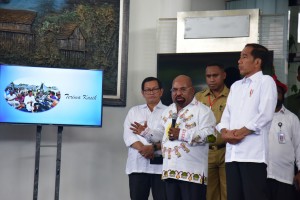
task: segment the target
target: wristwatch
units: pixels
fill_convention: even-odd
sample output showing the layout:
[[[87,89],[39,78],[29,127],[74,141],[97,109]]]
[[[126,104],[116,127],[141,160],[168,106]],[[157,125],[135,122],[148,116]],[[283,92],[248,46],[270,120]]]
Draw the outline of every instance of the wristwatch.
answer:
[[[158,149],[157,144],[155,143],[152,144],[154,151],[157,151]]]

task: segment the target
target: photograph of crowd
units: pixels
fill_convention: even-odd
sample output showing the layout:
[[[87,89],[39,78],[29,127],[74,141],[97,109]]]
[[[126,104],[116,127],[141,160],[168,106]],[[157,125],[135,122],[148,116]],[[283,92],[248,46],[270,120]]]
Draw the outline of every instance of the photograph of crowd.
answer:
[[[4,97],[9,105],[18,110],[26,112],[34,112],[34,113],[47,111],[55,107],[59,103],[61,95],[59,91],[56,86],[47,87],[43,82],[39,85],[32,85],[21,83],[16,85],[13,81],[11,84],[7,86],[4,92]]]

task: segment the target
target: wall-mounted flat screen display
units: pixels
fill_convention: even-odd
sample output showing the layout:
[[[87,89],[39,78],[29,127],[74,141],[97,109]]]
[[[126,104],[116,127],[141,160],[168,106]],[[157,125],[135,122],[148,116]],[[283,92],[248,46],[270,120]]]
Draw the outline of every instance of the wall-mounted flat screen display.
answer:
[[[76,69],[58,68],[23,66],[0,64],[0,91],[3,95],[0,96],[0,123],[28,124],[70,126],[91,126],[102,127],[102,98],[103,70],[98,70]]]

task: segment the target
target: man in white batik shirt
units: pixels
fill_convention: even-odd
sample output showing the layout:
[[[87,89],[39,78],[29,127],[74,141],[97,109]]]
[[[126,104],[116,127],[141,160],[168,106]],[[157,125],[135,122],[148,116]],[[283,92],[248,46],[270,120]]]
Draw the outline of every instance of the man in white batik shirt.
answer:
[[[167,106],[163,105],[160,100],[163,93],[162,84],[157,78],[149,77],[142,81],[141,92],[146,101],[146,104],[135,106],[130,109],[124,122],[124,141],[128,149],[128,155],[126,167],[126,173],[129,177],[130,198],[133,200],[148,200],[150,189],[154,200],[165,200],[165,183],[161,180],[162,168],[161,146],[160,142],[162,138],[159,139],[155,142],[148,141],[143,137],[139,135],[143,131],[146,129],[156,129],[160,122],[160,116]]]
[[[274,116],[272,122],[271,128],[269,134],[269,160],[267,169],[268,177],[267,181],[268,191],[268,195],[269,199],[276,200],[295,200],[295,189],[293,185],[294,183],[298,189],[300,185],[300,174],[298,171],[295,177],[294,166],[294,161],[300,170],[300,123],[298,117],[290,111],[283,106],[284,99],[284,95],[288,90],[287,86],[279,81],[275,75],[273,77],[275,81],[277,86],[278,98]]]
[[[215,118],[211,110],[206,106],[195,99],[194,96],[195,91],[192,84],[192,80],[188,77],[184,75],[180,75],[173,80],[172,89],[171,89],[173,103],[163,113],[161,119],[161,125],[160,130],[146,130],[141,134],[149,140],[157,140],[163,136],[162,145],[162,153],[164,158],[163,163],[163,172],[162,179],[164,179],[166,183],[166,187],[167,199],[178,200],[206,200],[206,187],[208,164],[208,151],[207,136],[214,135]],[[172,119],[176,120],[175,127],[172,127]],[[178,118],[174,119],[174,112],[177,117]]]

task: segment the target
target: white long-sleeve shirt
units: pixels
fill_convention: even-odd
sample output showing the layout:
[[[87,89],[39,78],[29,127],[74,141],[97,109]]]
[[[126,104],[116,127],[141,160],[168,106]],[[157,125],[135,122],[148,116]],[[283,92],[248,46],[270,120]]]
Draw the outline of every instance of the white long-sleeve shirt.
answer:
[[[284,107],[282,107],[281,110],[274,115],[269,135],[269,161],[267,171],[268,177],[287,184],[293,184],[294,170],[294,161],[296,160],[297,167],[300,169],[300,124],[299,120],[296,115],[291,112]],[[285,143],[280,143],[279,138],[278,139],[280,131],[284,135]]]
[[[226,148],[225,162],[230,162],[234,161],[241,162],[246,162],[267,163],[268,149],[268,135],[277,101],[277,89],[274,81],[269,75],[263,75],[261,70],[250,77],[237,81],[231,86],[225,109],[222,116],[221,121],[216,127],[219,132],[224,128],[231,130],[245,127],[250,130],[254,131],[254,133],[247,136],[240,142],[237,144],[231,144],[227,143]]]
[[[178,116],[176,122],[176,127],[180,128],[180,131],[178,140],[170,141],[168,135],[168,131],[172,123],[172,113],[177,113],[176,105],[173,103],[166,109],[162,115],[163,135],[162,152],[164,157],[163,164],[163,173],[162,178],[167,179],[169,178],[201,184],[206,184],[207,179],[208,159],[208,144],[205,142],[208,135],[214,134],[214,129],[216,121],[213,113],[208,107],[198,101],[194,98],[191,103],[178,112]]]
[[[35,98],[36,97],[27,95],[24,100],[25,106],[26,104],[26,108],[28,111],[32,111],[34,107],[34,105],[35,101],[36,103]]]
[[[147,126],[151,129],[156,129],[160,122],[161,115],[167,106],[163,105],[161,102],[157,105],[156,105],[152,112],[150,110],[146,104],[135,106],[130,109],[125,119],[124,124],[124,132],[123,136],[125,144],[128,148],[128,155],[126,167],[126,174],[136,173],[141,173],[162,174],[162,165],[154,164],[150,164],[150,160],[145,158],[135,149],[129,146],[138,141],[142,142],[145,146],[151,144],[143,137],[139,135],[133,133],[130,129],[132,123],[137,122],[143,125],[147,120]]]

